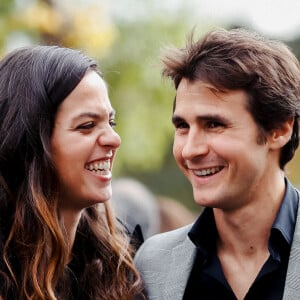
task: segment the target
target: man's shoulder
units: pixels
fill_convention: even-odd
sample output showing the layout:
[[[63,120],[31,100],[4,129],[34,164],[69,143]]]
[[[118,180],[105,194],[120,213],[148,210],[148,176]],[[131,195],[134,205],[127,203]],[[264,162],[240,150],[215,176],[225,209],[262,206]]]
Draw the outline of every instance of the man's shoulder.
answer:
[[[135,259],[137,260],[141,257],[143,257],[143,261],[147,256],[150,261],[151,257],[157,257],[159,252],[159,256],[168,255],[174,248],[183,243],[188,239],[188,233],[192,225],[192,224],[170,231],[154,235],[149,238],[142,244],[137,253]]]
[[[162,233],[156,234],[149,238],[145,241],[145,246],[147,246],[159,244],[166,246],[168,245],[173,246],[177,243],[185,239],[192,225],[190,224],[180,228]]]

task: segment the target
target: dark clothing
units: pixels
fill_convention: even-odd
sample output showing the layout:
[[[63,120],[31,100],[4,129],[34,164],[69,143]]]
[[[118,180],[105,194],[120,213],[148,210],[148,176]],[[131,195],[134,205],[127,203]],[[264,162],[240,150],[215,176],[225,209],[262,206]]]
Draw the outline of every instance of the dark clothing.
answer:
[[[270,255],[265,263],[245,296],[244,300],[276,300],[282,299],[287,269],[289,254],[293,236],[299,199],[296,191],[286,179],[286,190],[284,198],[275,221],[272,227],[269,242],[269,249]],[[185,291],[183,300],[191,300],[195,299],[208,300],[235,300],[236,298],[224,275],[220,262],[216,254],[216,248],[217,232],[213,212],[211,208],[206,208],[190,230],[189,236],[192,241],[197,247],[197,252],[196,257]]]
[[[85,265],[85,261],[82,256],[88,257],[88,260],[91,261],[95,255],[94,250],[89,248],[89,242],[84,233],[77,231],[76,238],[73,247],[73,257],[70,263],[65,268],[65,280],[60,280],[57,287],[57,298],[65,300],[79,300],[90,299],[90,296],[86,295],[86,291],[80,287],[80,279],[84,271]],[[8,233],[8,228],[3,226],[0,230],[0,271],[6,274],[10,277],[8,269],[4,262],[2,257],[4,241],[7,239]],[[127,233],[129,235],[130,241],[135,250],[142,244],[144,240],[140,226],[137,225],[131,234],[125,227],[124,229]],[[17,275],[21,275],[21,265],[16,255],[13,254],[18,253],[12,249],[9,252],[11,256],[10,260]],[[18,299],[16,288],[14,286],[9,288],[8,293],[3,300],[14,300]],[[4,288],[4,277],[0,275],[0,300],[6,291]],[[71,287],[66,293],[61,295],[58,291],[62,290],[64,285]],[[122,227],[124,225],[120,223]]]
[[[75,300],[80,300],[86,298],[80,298],[81,293],[85,292],[78,289],[78,282],[77,278],[79,278],[83,268],[83,263],[77,259],[73,259],[71,263],[67,266],[66,270],[69,275],[69,284],[71,287],[70,294],[61,299],[68,300],[66,299]],[[4,292],[6,291],[4,283],[4,277],[0,276],[0,299],[5,293],[6,297],[2,299],[9,300],[18,300],[17,291],[15,286],[9,288],[7,294]],[[17,256],[12,254],[11,262],[15,271],[16,270],[16,274],[21,276],[20,264],[17,258]],[[7,274],[11,281],[11,277],[2,257],[0,255],[0,269],[3,273]],[[13,251],[10,252],[13,253]],[[1,254],[2,256],[2,251]],[[60,299],[62,298],[57,298]]]

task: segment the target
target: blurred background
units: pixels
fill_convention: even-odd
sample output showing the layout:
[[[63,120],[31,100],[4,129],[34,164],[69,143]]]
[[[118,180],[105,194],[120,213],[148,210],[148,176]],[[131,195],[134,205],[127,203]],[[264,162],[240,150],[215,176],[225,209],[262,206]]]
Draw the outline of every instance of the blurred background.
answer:
[[[117,112],[117,130],[122,139],[122,145],[117,156],[114,172],[115,179],[126,177],[134,178],[145,185],[155,196],[173,199],[195,213],[200,210],[193,202],[192,189],[173,161],[172,149],[173,129],[171,125],[172,102],[175,94],[170,82],[161,80],[159,57],[161,49],[167,45],[183,46],[188,33],[195,27],[197,36],[215,27],[244,27],[253,29],[267,36],[283,40],[289,45],[300,60],[300,0],[294,0],[238,0],[121,0],[0,0],[0,56],[17,47],[29,44],[54,44],[81,49],[97,60],[109,86],[110,99]],[[300,149],[295,159],[288,166],[287,170],[290,180],[300,188]]]

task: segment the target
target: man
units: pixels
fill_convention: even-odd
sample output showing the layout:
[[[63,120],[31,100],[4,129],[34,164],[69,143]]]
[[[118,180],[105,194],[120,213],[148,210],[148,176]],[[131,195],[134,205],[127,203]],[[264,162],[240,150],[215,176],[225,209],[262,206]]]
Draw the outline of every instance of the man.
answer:
[[[164,300],[264,299],[300,299],[300,217],[297,218],[299,195],[284,173],[285,164],[292,159],[299,142],[300,90],[300,67],[298,61],[285,45],[277,41],[268,40],[242,29],[212,31],[194,43],[192,36],[184,49],[169,50],[162,59],[164,65],[163,74],[173,80],[176,90],[176,95],[172,120],[175,128],[173,151],[176,163],[192,184],[195,203],[205,208],[194,224],[150,238],[142,245],[135,258],[135,262],[141,273],[149,299]]]

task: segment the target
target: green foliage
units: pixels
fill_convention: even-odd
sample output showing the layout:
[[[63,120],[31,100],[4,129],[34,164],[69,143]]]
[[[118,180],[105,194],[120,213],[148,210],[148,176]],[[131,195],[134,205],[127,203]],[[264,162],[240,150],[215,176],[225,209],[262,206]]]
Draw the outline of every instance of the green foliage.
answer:
[[[8,29],[7,17],[13,9],[14,5],[14,1],[12,0],[1,0],[0,3],[0,55],[2,52],[2,50],[7,33]]]
[[[293,40],[288,42],[288,44],[294,53],[297,57],[300,62],[300,35],[299,37]]]
[[[117,112],[117,125],[116,129],[122,138],[122,144],[118,152],[114,168],[114,176],[131,176],[137,178],[143,182],[156,194],[169,196],[179,200],[193,210],[198,209],[193,200],[191,186],[178,169],[172,156],[173,129],[171,121],[173,100],[175,95],[175,91],[170,81],[162,80],[161,74],[160,55],[163,48],[171,44],[180,47],[184,44],[187,32],[192,28],[183,14],[171,20],[162,19],[158,16],[141,20],[137,22],[127,22],[119,24],[119,37],[106,58],[99,63],[109,86],[109,91],[111,102]]]
[[[171,125],[172,105],[175,94],[170,82],[162,82],[159,60],[160,52],[165,35],[171,38],[170,43],[177,43],[184,38],[185,33],[172,25],[152,20],[147,20],[138,24],[127,23],[120,26],[119,38],[112,48],[109,57],[99,63],[109,84],[111,101],[117,112],[117,129],[123,140],[118,155],[117,169],[121,174],[123,170],[130,171],[154,171],[160,169],[166,154],[172,141],[173,130]]]
[[[299,189],[300,187],[300,174],[299,170],[300,162],[300,150],[299,147],[295,155],[295,156],[292,161],[288,164],[287,169],[287,173],[289,177],[293,184],[295,184]],[[288,42],[288,44],[293,52],[297,57],[300,62],[300,35],[299,37],[293,40]]]
[[[164,2],[151,0],[147,1],[129,0],[123,2],[110,0],[110,4],[118,7],[122,4],[124,8],[124,14],[108,25],[112,27],[107,29],[97,23],[90,23],[77,18],[81,15],[75,13],[67,15],[67,32],[72,33],[73,39],[68,39],[69,43],[76,40],[77,44],[64,44],[64,31],[60,28],[56,30],[50,21],[42,22],[44,18],[37,18],[41,16],[56,17],[55,9],[59,9],[60,5],[56,6],[37,6],[36,9],[40,9],[40,13],[35,13],[36,18],[29,17],[21,22],[15,16],[16,11],[15,0],[0,0],[0,54],[2,53],[5,42],[14,32],[16,28],[30,35],[34,41],[39,43],[58,42],[62,45],[74,47],[81,45],[79,39],[86,36],[83,42],[90,41],[89,45],[95,48],[90,54],[99,60],[100,67],[108,84],[110,99],[117,112],[117,125],[116,129],[122,138],[122,144],[117,156],[114,172],[115,176],[133,176],[144,182],[156,193],[176,198],[192,209],[196,209],[193,199],[191,186],[178,169],[174,161],[172,153],[173,129],[171,124],[172,106],[175,93],[172,83],[161,79],[161,67],[159,59],[162,48],[170,44],[180,47],[184,45],[186,36],[195,24],[187,7],[187,3],[183,3],[181,8],[170,13],[161,6],[166,6]],[[289,174],[292,182],[300,186],[300,175],[298,168],[300,161],[300,155],[299,150],[296,157],[288,167]],[[201,24],[197,26],[197,35],[208,30],[212,26],[201,19],[196,21]],[[300,56],[300,43],[298,39],[289,42],[296,55]],[[71,8],[56,13],[66,19],[64,12],[72,12]],[[52,3],[56,1],[37,0],[28,3]],[[95,35],[87,35],[95,25],[97,29]],[[139,11],[138,15],[132,18],[133,7]],[[66,5],[75,5],[75,1],[62,2]],[[99,12],[98,19],[104,18],[103,13]],[[87,19],[91,13],[82,13]],[[92,43],[93,37],[97,37],[97,43]],[[96,33],[102,36],[101,40]]]
[[[0,15],[6,15],[10,10],[13,5],[13,0],[1,0],[0,3]]]

